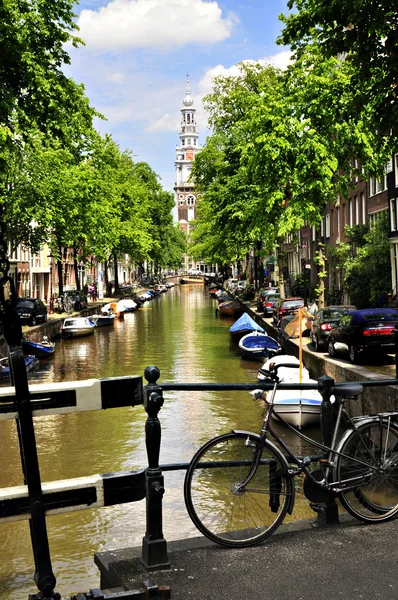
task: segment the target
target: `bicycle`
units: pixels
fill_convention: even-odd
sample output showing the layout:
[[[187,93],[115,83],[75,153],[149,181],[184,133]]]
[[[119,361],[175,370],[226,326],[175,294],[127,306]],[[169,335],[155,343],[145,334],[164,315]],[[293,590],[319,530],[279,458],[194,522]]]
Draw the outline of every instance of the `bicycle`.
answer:
[[[267,408],[260,433],[236,430],[216,437],[204,444],[196,453],[189,464],[184,483],[184,498],[189,515],[199,531],[212,541],[227,547],[241,547],[252,546],[265,540],[280,526],[287,514],[292,514],[295,500],[295,476],[304,475],[304,495],[314,505],[319,506],[319,502],[327,502],[331,494],[339,499],[343,507],[356,518],[366,523],[384,522],[393,518],[398,512],[398,439],[397,412],[350,418],[344,406],[346,400],[358,398],[363,389],[361,384],[336,384],[329,390],[335,397],[334,403],[330,403],[330,396],[324,396],[322,407],[327,403],[334,413],[334,425],[331,430],[330,446],[308,437],[274,413],[277,420],[283,422],[294,434],[322,451],[319,456],[298,457],[272,428],[271,417],[279,381],[276,366],[266,374],[274,383],[269,399],[264,397]],[[310,469],[312,463],[317,463],[320,468]],[[326,409],[320,419],[326,418]],[[340,430],[344,422],[346,430]]]

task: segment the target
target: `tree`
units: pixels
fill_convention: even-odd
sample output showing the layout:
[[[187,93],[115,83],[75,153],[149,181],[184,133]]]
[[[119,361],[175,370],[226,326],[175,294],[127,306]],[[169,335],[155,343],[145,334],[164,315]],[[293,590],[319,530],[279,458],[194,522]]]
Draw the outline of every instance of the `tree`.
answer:
[[[286,16],[279,17],[286,25],[279,39],[281,44],[290,44],[298,58],[315,42],[324,58],[339,57],[344,62],[350,63],[354,69],[350,88],[346,90],[346,114],[357,117],[371,113],[374,127],[378,132],[388,132],[391,127],[396,127],[398,108],[396,89],[398,78],[398,69],[396,53],[398,14],[395,2],[388,0],[377,2],[367,0],[289,0],[288,8],[295,11]]]

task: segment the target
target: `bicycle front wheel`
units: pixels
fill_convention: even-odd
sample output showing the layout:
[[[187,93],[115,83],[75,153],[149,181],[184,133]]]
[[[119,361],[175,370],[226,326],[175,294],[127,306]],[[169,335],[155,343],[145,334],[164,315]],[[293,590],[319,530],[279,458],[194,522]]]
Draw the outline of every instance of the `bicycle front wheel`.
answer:
[[[360,424],[343,439],[342,444],[337,450],[346,456],[338,456],[336,461],[335,476],[335,481],[352,488],[340,492],[339,497],[342,504],[347,511],[356,518],[366,523],[384,522],[393,518],[398,512],[398,429],[388,420],[374,420]],[[354,487],[357,480],[358,486]]]
[[[253,465],[254,458],[259,448],[259,441],[256,436],[239,432],[233,432],[210,440],[193,457],[186,474],[184,488],[185,503],[191,519],[200,532],[214,542],[230,547],[242,547],[254,545],[262,541],[272,534],[281,523],[294,500],[294,484],[292,478],[286,474],[287,463],[278,449],[267,440],[262,451],[260,463],[252,478],[248,479],[248,475]],[[277,471],[285,467],[285,474]]]

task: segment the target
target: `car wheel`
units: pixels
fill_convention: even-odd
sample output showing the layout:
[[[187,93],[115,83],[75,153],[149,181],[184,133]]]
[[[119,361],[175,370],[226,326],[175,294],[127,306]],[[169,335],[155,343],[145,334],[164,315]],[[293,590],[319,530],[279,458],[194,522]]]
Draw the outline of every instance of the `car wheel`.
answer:
[[[47,315],[48,314],[44,315],[43,319],[43,323],[47,322]]]
[[[328,348],[328,352],[329,356],[334,357],[336,356],[336,353],[333,342],[330,340],[329,339]]]
[[[349,348],[349,358],[352,363],[357,363],[359,358],[359,352],[357,347],[353,345],[350,345]]]
[[[31,320],[31,325],[34,326],[37,324],[37,320],[35,316],[33,316]]]

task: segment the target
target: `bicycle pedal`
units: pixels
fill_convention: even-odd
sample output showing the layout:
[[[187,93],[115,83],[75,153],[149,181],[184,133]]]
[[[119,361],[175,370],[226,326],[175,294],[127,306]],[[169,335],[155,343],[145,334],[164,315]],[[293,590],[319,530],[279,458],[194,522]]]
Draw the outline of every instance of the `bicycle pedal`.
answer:
[[[317,513],[321,513],[325,512],[325,509],[319,505],[320,504],[314,502],[310,502],[309,504],[311,509],[315,512]]]

